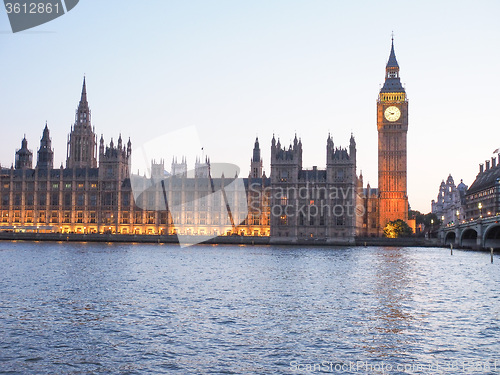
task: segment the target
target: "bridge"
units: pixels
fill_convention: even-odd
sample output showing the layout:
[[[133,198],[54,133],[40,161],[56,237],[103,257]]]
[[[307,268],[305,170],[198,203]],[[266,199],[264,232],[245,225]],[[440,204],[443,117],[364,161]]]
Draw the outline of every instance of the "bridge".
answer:
[[[499,215],[480,218],[466,222],[461,223],[457,225],[449,225],[439,230],[439,237],[443,245],[452,245],[455,247],[463,247],[475,249],[488,249],[492,248],[496,249],[500,249],[500,215]]]

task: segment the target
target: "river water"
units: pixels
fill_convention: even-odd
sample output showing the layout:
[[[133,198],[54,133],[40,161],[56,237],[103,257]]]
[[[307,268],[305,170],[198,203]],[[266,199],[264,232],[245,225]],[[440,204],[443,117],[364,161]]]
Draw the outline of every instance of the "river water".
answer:
[[[0,247],[0,373],[67,374],[302,374],[315,373],[360,374],[500,373],[500,257],[496,254],[492,265],[489,253],[440,249],[436,248],[379,248],[375,247],[325,248],[226,246],[197,246],[182,248],[173,245],[1,242]]]

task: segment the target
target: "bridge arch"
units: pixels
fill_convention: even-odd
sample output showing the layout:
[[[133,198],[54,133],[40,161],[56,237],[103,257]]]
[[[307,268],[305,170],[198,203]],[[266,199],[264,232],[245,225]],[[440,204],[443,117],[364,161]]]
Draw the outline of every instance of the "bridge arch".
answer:
[[[487,248],[500,248],[500,224],[494,224],[490,226],[489,226],[485,232],[484,239],[484,247]]]
[[[455,244],[456,242],[456,233],[453,231],[451,231],[447,233],[445,239],[445,245]]]
[[[478,234],[476,230],[472,228],[467,228],[469,229],[464,230],[461,237],[460,245],[464,247],[474,247],[478,244],[477,243]]]

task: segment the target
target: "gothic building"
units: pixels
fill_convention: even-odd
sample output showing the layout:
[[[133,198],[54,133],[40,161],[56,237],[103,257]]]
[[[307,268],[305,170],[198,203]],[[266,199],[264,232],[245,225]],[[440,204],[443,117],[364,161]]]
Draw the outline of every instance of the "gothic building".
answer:
[[[497,157],[493,157],[484,164],[479,164],[479,172],[475,180],[468,189],[465,196],[465,200],[466,220],[477,219],[481,217],[485,217],[500,214],[500,153]]]
[[[165,160],[152,161],[149,176],[132,175],[130,171],[132,152],[131,140],[125,143],[120,134],[115,145],[113,138],[107,145],[102,135],[99,144],[92,124],[85,77],[75,117],[68,139],[65,167],[54,168],[54,157],[48,125],[43,129],[35,167],[32,153],[24,136],[12,168],[0,168],[0,230],[57,232],[184,235],[241,235],[268,236],[281,242],[294,242],[310,240],[339,243],[352,243],[355,236],[379,235],[388,220],[407,219],[408,201],[406,190],[406,136],[408,128],[408,101],[399,76],[399,68],[392,43],[384,85],[380,91],[377,106],[379,188],[363,187],[363,176],[356,177],[356,143],[352,134],[348,147],[336,147],[331,136],[327,137],[325,167],[306,169],[302,163],[302,141],[296,137],[287,148],[273,136],[271,143],[270,176],[264,173],[259,140],[255,139],[248,178],[239,178],[237,170],[221,170],[206,157],[196,158],[193,170],[189,170],[186,158],[179,155],[173,158],[169,172],[165,171]]]
[[[0,168],[1,221],[0,226],[5,230],[64,232],[77,232],[84,233],[111,231],[121,212],[115,208],[118,199],[131,207],[128,178],[128,163],[131,151],[131,144],[129,140],[127,147],[123,146],[121,136],[116,147],[112,142],[106,148],[102,137],[100,149],[100,169],[97,165],[96,150],[96,135],[91,127],[89,106],[87,100],[86,84],[84,79],[80,103],[76,112],[75,122],[68,138],[68,145],[66,167],[54,168],[54,153],[52,148],[49,128],[46,123],[39,146],[36,165],[33,169],[32,157],[33,153],[29,150],[26,138],[22,139],[22,146],[16,153],[15,165],[10,168]]]
[[[431,212],[435,214],[444,226],[457,224],[465,220],[465,205],[466,201],[465,197],[467,188],[462,179],[458,186],[455,185],[453,178],[450,173],[445,183],[444,179],[440,185],[437,201],[432,200],[431,207]]]
[[[315,167],[309,170],[302,168],[302,142],[295,137],[292,145],[287,148],[282,146],[273,136],[271,150],[271,181],[270,216],[271,238],[295,242],[300,239],[310,238],[323,239],[327,241],[344,242],[350,242],[354,241],[356,222],[356,144],[353,136],[351,136],[349,148],[334,147],[333,139],[328,135],[326,149],[326,169],[319,169]]]

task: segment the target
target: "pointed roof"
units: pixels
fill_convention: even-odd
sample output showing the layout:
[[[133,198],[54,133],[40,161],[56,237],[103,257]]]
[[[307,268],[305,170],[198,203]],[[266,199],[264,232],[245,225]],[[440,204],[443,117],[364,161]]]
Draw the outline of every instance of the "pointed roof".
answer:
[[[390,56],[387,63],[386,70],[386,78],[383,86],[380,91],[381,93],[396,92],[405,92],[405,90],[401,83],[399,75],[399,66],[397,62],[394,50],[394,40],[392,37],[391,50]],[[393,73],[396,72],[396,74]]]
[[[45,142],[50,141],[49,129],[48,128],[47,122],[46,122],[42,137],[41,142]]]
[[[84,76],[82,89],[81,100],[83,102],[87,102],[87,98],[86,83],[85,76]]]
[[[22,149],[27,149],[27,142],[26,135],[24,135],[24,137],[22,141],[21,148]]]
[[[399,68],[399,66],[395,55],[394,46],[394,38],[392,38],[391,49],[390,55],[386,67],[388,68],[392,67]]]

